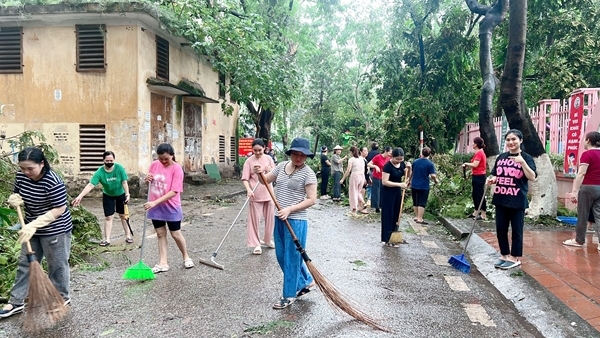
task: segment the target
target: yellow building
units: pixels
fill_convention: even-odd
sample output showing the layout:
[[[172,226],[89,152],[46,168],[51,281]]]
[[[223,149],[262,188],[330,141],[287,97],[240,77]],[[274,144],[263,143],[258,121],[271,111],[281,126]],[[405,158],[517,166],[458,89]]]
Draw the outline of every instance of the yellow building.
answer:
[[[68,178],[88,178],[102,163],[102,152],[112,150],[116,155],[116,161],[124,166],[131,175],[143,176],[155,156],[155,148],[162,142],[172,143],[176,152],[176,158],[188,176],[203,172],[205,164],[217,163],[223,176],[233,173],[236,151],[235,141],[238,106],[231,116],[224,116],[220,103],[229,98],[218,84],[227,80],[218,74],[205,59],[194,54],[187,40],[169,34],[153,13],[141,4],[127,3],[111,9],[96,4],[11,7],[0,8],[0,133],[10,137],[27,130],[41,130],[60,155],[59,167]],[[12,152],[7,143],[2,142],[2,152]]]

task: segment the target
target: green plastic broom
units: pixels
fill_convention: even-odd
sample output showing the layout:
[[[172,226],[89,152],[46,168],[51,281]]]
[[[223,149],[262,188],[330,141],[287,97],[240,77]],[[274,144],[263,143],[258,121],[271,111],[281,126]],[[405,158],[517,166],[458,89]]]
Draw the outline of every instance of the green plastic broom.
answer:
[[[138,280],[142,281],[155,279],[155,275],[150,267],[143,262],[144,245],[146,236],[147,210],[144,214],[144,218],[142,239],[140,251],[140,259],[138,263],[128,268],[124,273],[122,277],[125,280]],[[148,200],[149,198],[150,186],[150,182],[148,192]]]

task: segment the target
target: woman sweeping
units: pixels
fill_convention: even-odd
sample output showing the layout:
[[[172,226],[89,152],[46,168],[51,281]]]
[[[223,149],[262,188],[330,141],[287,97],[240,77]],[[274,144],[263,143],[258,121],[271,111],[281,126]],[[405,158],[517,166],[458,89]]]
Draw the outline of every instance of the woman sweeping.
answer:
[[[247,237],[246,235],[247,246],[253,248],[253,254],[258,255],[262,254],[261,244],[265,244],[268,248],[276,248],[273,241],[274,217],[274,206],[266,186],[259,186],[253,191],[259,181],[258,177],[251,169],[256,165],[261,165],[266,171],[270,171],[276,166],[270,156],[264,154],[265,145],[263,139],[255,139],[252,144],[253,155],[247,159],[243,166],[242,181],[247,192],[247,196],[250,200],[247,222]],[[259,228],[261,216],[264,216],[265,223],[263,240],[261,242]]]
[[[401,200],[401,189],[407,189],[407,184],[403,180],[405,173],[405,169],[410,169],[410,163],[404,162],[404,152],[402,148],[394,148],[390,160],[384,165],[382,175],[381,202],[381,241],[385,243],[385,246],[397,248],[400,245],[389,242],[392,232],[396,230],[396,226],[400,212]]]
[[[64,299],[67,306],[70,302],[70,277],[69,260],[71,244],[72,218],[67,206],[67,196],[65,184],[62,180],[50,167],[49,163],[40,149],[29,147],[18,153],[18,164],[21,170],[16,175],[14,193],[9,199],[11,206],[18,207],[24,203],[26,225],[22,224],[19,240],[22,244],[29,241],[39,263],[45,256],[47,264],[49,279]],[[23,311],[25,300],[28,294],[29,274],[29,265],[26,245],[22,245],[15,281],[10,293],[10,298],[7,304],[0,311],[0,318],[8,317]]]
[[[149,201],[144,204],[144,208],[148,213],[148,218],[151,219],[157,235],[158,240],[159,262],[151,269],[155,273],[165,272],[170,270],[167,259],[167,254],[168,248],[166,227],[168,227],[170,233],[181,253],[183,257],[183,264],[186,269],[192,268],[194,264],[187,251],[185,239],[181,232],[181,222],[183,218],[181,203],[181,194],[183,191],[183,171],[180,165],[175,162],[174,148],[169,144],[163,143],[157,147],[158,160],[152,163],[145,181],[150,184],[149,191]]]
[[[472,197],[475,208],[475,212],[470,216],[479,220],[487,220],[486,211],[486,201],[484,197],[484,191],[486,179],[486,156],[484,151],[485,145],[483,138],[479,137],[476,137],[473,142],[473,149],[476,151],[471,161],[462,164],[463,169],[471,168],[472,172]],[[483,203],[479,214],[476,214],[476,210],[482,200],[483,197]]]
[[[128,177],[123,166],[115,162],[115,154],[111,151],[107,151],[103,153],[103,159],[104,165],[99,168],[94,174],[88,184],[78,196],[71,202],[74,207],[79,206],[83,197],[93,190],[96,185],[101,184],[103,192],[103,206],[105,218],[104,233],[105,239],[100,242],[99,246],[108,246],[111,242],[111,233],[115,209],[119,216],[126,236],[125,242],[129,244],[133,243],[132,235],[127,224],[125,213],[125,204],[129,202],[130,196],[128,182]]]
[[[497,158],[490,177],[486,184],[495,184],[492,202],[496,207],[496,231],[501,257],[494,265],[497,268],[510,269],[521,265],[521,259],[523,252],[523,231],[525,211],[528,207],[527,193],[528,189],[528,181],[534,181],[537,175],[535,164],[531,155],[521,151],[521,144],[524,138],[520,130],[512,129],[506,133],[505,138],[506,145],[509,151],[501,154]],[[508,236],[509,225],[512,227],[512,240],[510,246]]]
[[[314,154],[310,151],[309,140],[302,138],[297,138],[292,141],[291,148],[285,153],[292,157],[290,161],[280,163],[276,168],[266,175],[267,184],[276,181],[277,185],[276,198],[282,209],[276,213],[274,235],[276,256],[283,273],[283,290],[281,298],[273,305],[273,309],[283,309],[292,304],[296,299],[308,293],[315,284],[299,252],[286,225],[285,220],[289,222],[302,247],[306,248],[306,243],[308,226],[306,209],[315,204],[317,196],[317,180],[314,171],[304,163],[307,157],[313,158]],[[264,173],[267,169],[257,164],[253,169],[255,174]]]

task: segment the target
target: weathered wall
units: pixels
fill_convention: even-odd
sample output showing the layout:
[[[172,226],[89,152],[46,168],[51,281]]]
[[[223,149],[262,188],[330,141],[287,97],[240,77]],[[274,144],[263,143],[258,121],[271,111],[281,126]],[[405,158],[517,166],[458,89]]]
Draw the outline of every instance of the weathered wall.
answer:
[[[133,129],[137,125],[136,104],[135,52],[137,48],[137,40],[135,26],[107,26],[106,41],[106,73],[76,72],[76,45],[75,26],[63,26],[23,27],[23,74],[0,74],[0,99],[3,104],[10,104],[0,118],[0,128],[5,129],[8,137],[12,136],[24,130],[40,130],[45,134],[48,143],[57,148],[61,157],[60,169],[67,175],[79,175],[79,124],[106,124],[106,148],[115,152],[118,161],[129,169],[137,163],[137,149],[132,147]],[[9,147],[5,143],[2,150],[7,151]]]

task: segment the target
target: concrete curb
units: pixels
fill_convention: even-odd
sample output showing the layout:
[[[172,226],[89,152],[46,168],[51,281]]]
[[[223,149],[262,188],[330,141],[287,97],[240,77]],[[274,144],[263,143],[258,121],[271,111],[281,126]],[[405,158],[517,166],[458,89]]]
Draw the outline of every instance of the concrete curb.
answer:
[[[526,274],[520,275],[513,275],[521,269],[509,270],[495,269],[493,265],[498,258],[498,251],[474,232],[467,249],[468,258],[481,274],[505,297],[510,300],[525,319],[533,325],[545,337],[552,338],[579,337],[583,331],[586,337],[596,336],[598,332],[589,324],[530,276]],[[461,227],[453,224],[452,220],[441,217],[442,222],[452,233]],[[467,240],[462,240],[461,245],[465,244]],[[577,326],[577,333],[573,327]]]
[[[460,239],[465,238],[468,236],[469,232],[470,229],[466,229],[463,227],[457,224],[452,222],[444,217],[440,216],[438,219],[455,237]]]

